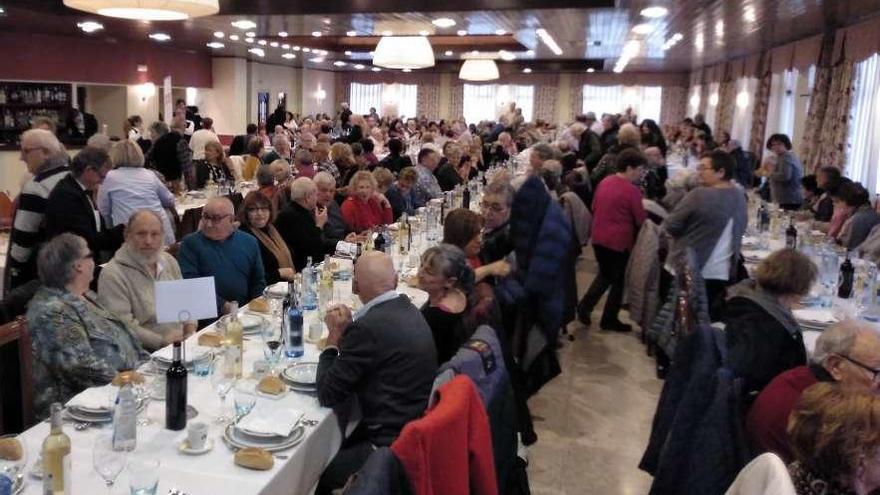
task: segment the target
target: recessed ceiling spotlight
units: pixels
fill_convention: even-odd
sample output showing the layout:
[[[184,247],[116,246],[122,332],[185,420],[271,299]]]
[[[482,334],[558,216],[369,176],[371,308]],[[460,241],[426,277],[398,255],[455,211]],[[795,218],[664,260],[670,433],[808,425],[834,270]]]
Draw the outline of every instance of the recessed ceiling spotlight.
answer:
[[[445,51],[444,55],[447,56],[451,56],[453,55],[453,51],[449,50]]]
[[[381,70],[382,69],[378,67],[375,67],[371,68],[371,71],[376,72],[380,72]]]
[[[246,30],[253,29],[257,27],[256,23],[250,20],[245,19],[232,22],[231,25],[237,28],[242,30]]]
[[[215,42],[210,42],[205,45],[213,49],[221,49],[225,47],[224,43],[213,41]]]
[[[264,57],[265,53],[263,49],[254,47],[256,48],[251,48],[247,51],[249,52],[260,57]]]
[[[84,21],[86,22],[77,23],[77,26],[83,31],[87,33],[92,33],[104,29],[103,24],[93,21]]]
[[[595,71],[595,69],[593,68],[588,68],[586,72],[589,73],[594,73]]]
[[[357,31],[351,30],[352,31],[347,31],[346,34],[349,37],[353,37],[357,36]]]
[[[347,56],[350,56],[354,53],[350,50],[347,50],[343,53]]]
[[[679,32],[677,33],[675,33],[671,38],[674,42],[678,42],[683,39],[683,34]]]
[[[660,6],[654,6],[645,8],[640,11],[640,15],[647,18],[660,18],[666,16],[668,13],[668,9],[664,7]]]
[[[150,38],[156,41],[165,42],[170,40],[171,36],[165,33],[154,33],[149,35],[149,39]]]
[[[229,39],[233,41],[237,41],[240,39],[238,35],[232,34],[230,36],[229,34]]]
[[[321,50],[318,52],[322,55],[326,56],[329,52],[326,50]]]
[[[443,17],[432,20],[432,24],[440,28],[448,28],[456,25],[456,21],[450,18]]]
[[[279,38],[280,37],[286,37],[290,34],[289,33],[285,31],[282,31],[278,33]]]
[[[393,32],[389,30],[386,30],[382,32],[383,37],[384,36],[393,36]]]
[[[284,53],[283,55],[282,53],[282,58],[288,59],[288,60],[296,58],[296,55],[292,53]]]
[[[500,50],[498,53],[501,59],[505,61],[512,61],[516,59],[516,55],[514,53],[504,50]]]
[[[225,37],[225,33],[221,31],[217,31],[213,33],[214,38],[215,37],[221,39]]]
[[[254,42],[254,38],[250,37],[246,37],[248,38],[245,38],[245,42],[248,43],[252,43]]]
[[[0,15],[4,15],[5,13],[5,9],[2,7],[0,7]]]
[[[315,63],[322,63],[324,62],[324,58],[322,57],[316,57],[311,59],[308,61]]]
[[[479,51],[477,50],[473,50],[470,52],[472,56],[473,54],[474,56],[479,55]]]
[[[292,47],[290,45],[285,43],[281,45],[282,49],[287,50],[288,50]]]
[[[649,34],[653,32],[655,28],[652,24],[644,23],[636,25],[632,28],[632,32],[641,35],[645,35]]]
[[[311,49],[307,47],[302,48],[302,50],[304,53],[310,53],[311,51]]]
[[[314,37],[321,37],[322,35],[323,34],[319,31],[314,31],[310,34]]]
[[[495,32],[496,35],[501,36],[505,35],[506,33],[507,32],[503,29],[497,29]]]
[[[295,51],[299,51],[301,50],[300,46],[295,45],[291,48]]]
[[[556,55],[560,55],[563,53],[562,50],[556,42],[548,32],[544,28],[540,28],[535,31],[536,34],[547,47]]]
[[[527,56],[533,56],[535,55],[535,51],[530,49],[525,52]]]
[[[458,36],[466,36],[468,33],[468,31],[466,30],[458,30],[457,33]]]
[[[249,31],[245,33],[245,36],[249,37],[253,37],[252,38],[256,36],[256,33],[252,31]]]
[[[331,23],[331,19],[329,18],[325,18],[321,21],[326,25],[330,25]]]
[[[259,46],[260,45],[263,46],[267,45],[267,41],[262,39],[257,42]]]
[[[403,68],[405,69],[402,69],[402,72],[408,73],[411,72],[411,69],[407,68]]]
[[[362,64],[356,64],[352,67],[357,70],[362,70],[366,67]]]
[[[269,43],[269,46],[275,48],[279,46],[279,43],[274,41]]]
[[[420,32],[419,30],[419,35],[422,36],[429,36],[430,34],[430,32],[426,30],[421,30]]]
[[[333,65],[339,67],[343,67],[347,65],[347,63],[343,61],[339,60],[333,62]]]
[[[525,68],[521,71],[524,73],[532,73],[532,69],[530,68]]]

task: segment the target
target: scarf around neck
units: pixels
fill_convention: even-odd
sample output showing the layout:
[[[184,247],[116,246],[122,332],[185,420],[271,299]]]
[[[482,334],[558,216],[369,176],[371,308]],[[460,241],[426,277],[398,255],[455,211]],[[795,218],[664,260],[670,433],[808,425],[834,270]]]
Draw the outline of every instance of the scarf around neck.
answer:
[[[251,230],[254,236],[273,254],[277,261],[280,268],[293,268],[293,263],[291,254],[285,242],[275,227],[271,224],[267,224],[267,226],[263,229],[252,227]]]

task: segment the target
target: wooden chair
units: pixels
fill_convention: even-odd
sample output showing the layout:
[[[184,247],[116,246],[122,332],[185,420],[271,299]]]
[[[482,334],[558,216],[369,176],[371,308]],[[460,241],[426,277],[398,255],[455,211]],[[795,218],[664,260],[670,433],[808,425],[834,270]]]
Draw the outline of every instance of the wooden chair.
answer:
[[[14,207],[13,202],[7,192],[3,191],[0,194],[0,231],[7,231],[11,230],[13,218],[13,213]]]
[[[200,224],[203,207],[199,207],[195,208],[191,208],[186,210],[180,222],[180,226],[179,235],[177,240],[179,241],[187,234],[197,231]]]
[[[0,327],[0,404],[0,434],[16,433],[24,430],[34,424],[32,353],[31,341],[25,317],[20,316],[15,320]]]

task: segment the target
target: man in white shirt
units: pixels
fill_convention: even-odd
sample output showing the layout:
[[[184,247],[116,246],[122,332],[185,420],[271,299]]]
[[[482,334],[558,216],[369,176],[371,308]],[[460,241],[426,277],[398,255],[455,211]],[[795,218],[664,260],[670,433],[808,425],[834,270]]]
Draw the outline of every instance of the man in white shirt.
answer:
[[[221,143],[213,128],[213,119],[205,117],[202,121],[202,128],[194,132],[191,137],[189,143],[191,149],[193,153],[192,158],[194,160],[201,160],[205,158],[205,146],[210,142],[214,142]]]

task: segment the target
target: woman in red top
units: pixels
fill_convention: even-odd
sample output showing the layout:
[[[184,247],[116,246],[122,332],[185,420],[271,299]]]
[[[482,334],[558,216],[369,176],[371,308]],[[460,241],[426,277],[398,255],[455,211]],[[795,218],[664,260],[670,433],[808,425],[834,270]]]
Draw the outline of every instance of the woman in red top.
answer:
[[[623,295],[625,272],[630,252],[633,248],[638,230],[646,217],[640,191],[634,184],[641,176],[642,167],[647,163],[645,156],[636,149],[625,149],[617,155],[615,164],[616,174],[605,177],[597,186],[593,200],[593,220],[591,236],[599,271],[587,292],[578,304],[578,319],[589,326],[591,312],[606,290],[610,289],[600,323],[600,329],[626,332],[632,328],[618,320],[618,315]]]
[[[349,196],[343,203],[341,207],[342,216],[347,226],[355,232],[362,232],[380,225],[385,225],[393,222],[393,213],[389,201],[382,195],[377,193],[377,182],[371,173],[367,171],[359,171],[353,175],[349,185]]]

